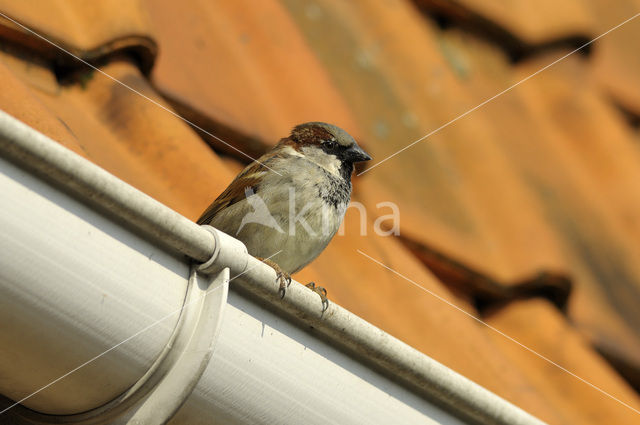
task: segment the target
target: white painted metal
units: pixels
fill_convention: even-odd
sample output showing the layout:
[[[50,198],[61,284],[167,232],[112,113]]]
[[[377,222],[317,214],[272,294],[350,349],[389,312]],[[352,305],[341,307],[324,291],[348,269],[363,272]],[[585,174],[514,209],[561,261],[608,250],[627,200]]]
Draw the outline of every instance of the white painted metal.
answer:
[[[458,419],[374,371],[321,340],[316,336],[301,329],[236,292],[231,291],[222,331],[217,343],[211,363],[198,387],[188,402],[175,418],[176,423],[195,424],[210,424],[210,415],[216,417],[215,424],[434,424],[463,424]],[[198,406],[206,400],[209,409],[203,410]]]
[[[97,407],[118,396],[144,374],[163,349],[175,325],[185,294],[189,266],[182,260],[145,241],[70,197],[60,192],[2,159],[0,173],[0,370],[0,393],[14,400],[19,400],[116,345],[121,345],[25,401],[29,408],[53,414],[77,413]],[[141,334],[123,343],[128,338],[143,330]],[[158,325],[146,328],[164,317]]]
[[[171,334],[184,299],[188,274],[187,265],[155,248],[74,200],[5,161],[0,159],[0,219],[2,255],[0,259],[0,320],[2,324],[0,360],[0,376],[13,378],[0,380],[0,392],[16,401],[144,329],[149,328],[134,338],[25,401],[24,405],[43,413],[58,414],[78,413],[101,405],[116,397],[139,379],[160,353]],[[288,424],[360,423],[365,424],[457,424],[461,422],[332,347],[236,293],[231,293],[213,358],[193,393],[171,424],[281,423]],[[154,326],[153,321],[168,318]]]
[[[189,397],[193,389],[200,380],[210,361],[214,345],[222,326],[222,320],[227,302],[229,283],[229,268],[224,268],[218,273],[210,275],[201,275],[196,271],[197,265],[194,265],[191,270],[185,303],[173,338],[167,345],[167,355],[162,358],[152,372],[152,376],[158,375],[160,379],[153,387],[145,399],[132,408],[133,414],[127,421],[127,425],[148,424],[166,424]],[[135,392],[156,380],[148,379],[133,388]]]
[[[239,255],[239,245],[216,241],[213,235],[4,113],[0,113],[0,155],[10,160],[0,160],[0,347],[0,393],[17,400],[79,365],[173,311],[177,313],[184,300],[188,270],[186,258],[166,252],[182,252],[204,261],[214,255],[227,259],[228,249]],[[279,298],[273,269],[251,257],[230,260],[232,276],[242,273],[232,285],[223,325],[211,362],[190,397],[171,423],[460,423],[458,418],[484,424],[542,424],[537,419],[332,303],[323,315],[317,294],[294,282],[283,301]],[[77,413],[107,402],[138,380],[159,354],[172,333],[176,317],[169,315],[164,321],[23,402],[25,406],[47,413]],[[39,173],[75,198],[13,166],[12,161]],[[85,201],[104,212],[104,216],[85,206]],[[162,249],[145,241],[162,239]]]

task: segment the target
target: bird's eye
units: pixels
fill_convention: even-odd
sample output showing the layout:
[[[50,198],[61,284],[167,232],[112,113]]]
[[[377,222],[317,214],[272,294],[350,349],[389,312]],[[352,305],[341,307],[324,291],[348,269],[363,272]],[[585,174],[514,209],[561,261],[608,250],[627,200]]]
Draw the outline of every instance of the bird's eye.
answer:
[[[331,140],[328,140],[323,142],[323,146],[327,149],[330,150],[336,149],[335,148],[337,145],[335,141]]]

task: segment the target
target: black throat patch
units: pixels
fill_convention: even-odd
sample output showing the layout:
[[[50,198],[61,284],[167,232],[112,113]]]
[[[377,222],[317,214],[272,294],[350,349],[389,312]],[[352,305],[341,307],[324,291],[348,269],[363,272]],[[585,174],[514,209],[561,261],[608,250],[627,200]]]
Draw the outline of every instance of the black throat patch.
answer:
[[[348,164],[348,172],[345,177],[344,169],[345,165],[344,162],[340,170],[340,176],[336,176],[323,169],[323,171],[325,178],[322,183],[319,182],[314,185],[318,191],[319,196],[328,204],[336,208],[341,205],[345,205],[349,203],[352,188],[351,181],[351,172],[353,168],[353,164]]]

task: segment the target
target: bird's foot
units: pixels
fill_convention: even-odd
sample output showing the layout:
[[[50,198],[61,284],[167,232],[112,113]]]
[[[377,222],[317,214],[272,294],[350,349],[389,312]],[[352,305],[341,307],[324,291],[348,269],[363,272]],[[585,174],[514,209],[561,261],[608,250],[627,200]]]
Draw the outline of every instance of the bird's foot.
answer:
[[[319,295],[321,299],[322,305],[322,312],[326,311],[329,305],[329,303],[327,297],[327,292],[325,288],[320,286],[316,286],[315,282],[309,282],[309,283],[305,285],[305,286],[313,291]]]
[[[282,270],[278,264],[269,259],[259,257],[255,257],[271,267],[275,270],[276,274],[276,281],[279,285],[279,289],[278,291],[281,297],[284,298],[286,292],[286,288],[288,288],[292,280],[290,275]]]

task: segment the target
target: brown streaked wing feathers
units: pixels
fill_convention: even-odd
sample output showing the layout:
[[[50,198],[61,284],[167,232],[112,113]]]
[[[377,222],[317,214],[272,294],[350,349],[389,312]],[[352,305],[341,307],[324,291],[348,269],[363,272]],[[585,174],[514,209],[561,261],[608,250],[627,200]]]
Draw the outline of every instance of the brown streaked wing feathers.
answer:
[[[244,169],[205,211],[197,221],[197,224],[209,224],[218,212],[244,199],[245,199],[245,189],[250,188],[257,193],[257,186],[260,180],[259,177],[243,177],[250,176],[261,171],[267,170],[260,163],[255,162]]]

